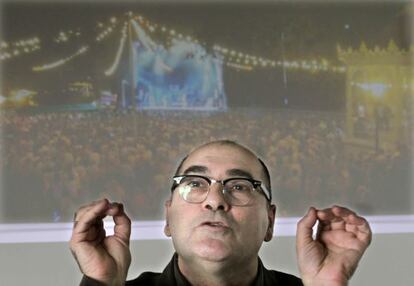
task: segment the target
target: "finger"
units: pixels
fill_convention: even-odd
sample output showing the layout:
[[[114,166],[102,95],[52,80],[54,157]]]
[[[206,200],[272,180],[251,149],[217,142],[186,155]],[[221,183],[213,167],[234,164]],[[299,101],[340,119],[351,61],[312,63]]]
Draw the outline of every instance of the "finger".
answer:
[[[126,215],[123,204],[118,204],[118,212],[112,216],[115,224],[114,231],[114,235],[120,238],[129,246],[129,242],[131,233],[131,222],[130,218]]]
[[[369,223],[363,217],[359,216],[353,211],[347,208],[339,206],[334,206],[333,207],[318,212],[318,218],[323,226],[323,230],[334,230],[343,229],[355,235],[359,240],[363,242],[367,245],[371,242],[372,236],[372,232],[370,228]]]
[[[103,228],[102,220],[107,214],[110,204],[108,200],[104,199],[97,203],[83,209],[79,213],[76,217],[76,221],[73,230],[73,237],[78,238],[75,240],[83,240],[88,239],[88,232],[94,227],[98,229]]]
[[[100,200],[94,201],[86,205],[81,206],[74,214],[74,216],[73,221],[75,222],[79,221],[82,216],[93,208],[97,205],[104,203],[109,203],[107,199],[102,199]]]
[[[354,215],[356,216],[350,216],[350,223],[346,224],[348,228],[353,228],[353,232],[357,237],[360,240],[364,242],[368,245],[369,245],[372,239],[372,232],[369,224],[367,220],[362,217]]]
[[[335,216],[339,217],[346,218],[353,215],[354,215],[355,217],[356,213],[347,208],[339,206],[333,206],[332,208],[332,212]]]
[[[332,212],[338,217],[341,217],[344,221],[346,223],[346,227],[349,229],[356,229],[359,231],[370,232],[370,228],[368,223],[363,217],[359,216],[354,212],[346,208],[342,207],[335,206],[332,208]]]
[[[297,229],[297,236],[296,234],[297,242],[297,248],[300,249],[302,248],[313,241],[313,236],[312,238],[313,231],[313,227],[317,221],[317,217],[315,208],[311,207],[308,211],[306,215],[298,222]]]
[[[321,227],[321,230],[346,230],[346,225],[350,220],[351,217],[355,216],[355,213],[350,210],[349,209],[337,206],[333,206],[333,207],[318,211],[317,214]]]
[[[317,218],[323,222],[327,221],[332,222],[340,221],[341,220],[341,216],[338,215],[339,207],[336,206],[332,207],[317,211]]]

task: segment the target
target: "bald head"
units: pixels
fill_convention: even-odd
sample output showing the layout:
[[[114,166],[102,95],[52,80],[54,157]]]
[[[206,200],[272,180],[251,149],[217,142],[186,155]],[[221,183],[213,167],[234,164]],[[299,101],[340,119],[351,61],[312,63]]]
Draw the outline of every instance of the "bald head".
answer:
[[[221,148],[219,147],[228,148],[233,148],[237,149],[242,152],[246,155],[252,158],[252,160],[256,160],[260,166],[261,170],[261,177],[263,178],[263,182],[268,189],[270,193],[270,201],[271,199],[271,188],[270,175],[267,167],[261,159],[252,151],[248,148],[234,141],[228,140],[219,140],[215,141],[211,141],[199,146],[194,149],[187,155],[182,159],[174,175],[180,175],[183,171],[183,167],[187,159],[194,154],[200,152],[200,151],[210,147],[214,147]]]

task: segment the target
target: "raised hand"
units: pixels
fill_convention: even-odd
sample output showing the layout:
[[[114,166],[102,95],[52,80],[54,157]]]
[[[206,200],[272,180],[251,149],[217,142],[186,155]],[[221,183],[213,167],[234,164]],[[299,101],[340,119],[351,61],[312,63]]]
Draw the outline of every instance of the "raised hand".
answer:
[[[123,285],[126,279],[129,266],[131,262],[131,256],[129,248],[129,242],[131,230],[131,222],[129,218],[125,213],[122,204],[116,203],[111,203],[106,199],[102,199],[80,208],[75,214],[73,231],[70,241],[70,248],[81,270],[85,275],[103,283],[106,285]],[[103,224],[103,219],[107,216],[112,216],[115,224],[113,235],[107,237]]]
[[[296,244],[298,264],[302,280],[305,285],[331,286],[340,285],[347,285],[349,280],[357,267],[358,263],[364,252],[371,242],[372,234],[368,222],[363,218],[357,215],[352,211],[343,207],[334,206],[334,207],[322,210],[317,210],[313,207],[309,209],[308,213],[299,221],[297,229],[297,240]],[[315,238],[312,237],[312,228],[318,220],[319,222],[317,233]]]

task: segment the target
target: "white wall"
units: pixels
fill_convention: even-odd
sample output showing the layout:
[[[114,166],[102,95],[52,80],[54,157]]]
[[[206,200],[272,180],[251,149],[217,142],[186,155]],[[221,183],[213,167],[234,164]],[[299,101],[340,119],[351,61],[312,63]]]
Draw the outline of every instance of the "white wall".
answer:
[[[77,285],[81,277],[76,264],[70,253],[67,243],[44,243],[24,244],[0,244],[0,285],[15,286],[13,285],[54,286],[69,286]],[[372,244],[362,261],[358,270],[351,281],[350,286],[380,286],[384,285],[409,286],[414,285],[414,234],[383,234],[374,236]],[[133,262],[130,269],[129,277],[131,278],[146,270],[161,271],[170,259],[173,250],[170,240],[142,241],[133,241],[131,245],[133,257]],[[272,242],[265,244],[261,252],[261,256],[267,268],[272,268],[297,274],[295,259],[295,246],[293,237],[276,237]]]

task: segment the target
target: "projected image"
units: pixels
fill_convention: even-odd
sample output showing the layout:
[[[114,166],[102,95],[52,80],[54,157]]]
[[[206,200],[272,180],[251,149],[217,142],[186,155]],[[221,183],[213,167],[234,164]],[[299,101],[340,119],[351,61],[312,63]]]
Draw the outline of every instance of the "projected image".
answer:
[[[133,65],[135,96],[136,102],[133,96],[126,99],[123,93],[123,107],[135,106],[139,109],[187,109],[210,110],[225,110],[227,106],[224,92],[223,79],[223,57],[217,54],[208,54],[205,48],[190,39],[185,40],[173,38],[168,46],[154,42],[137,20],[131,19],[131,27],[134,40],[131,44],[134,54],[132,59]]]
[[[226,110],[226,103],[222,80],[222,68],[219,60],[207,54],[205,50],[200,46],[193,43],[188,43],[174,40],[172,46],[167,50],[162,47],[156,47],[154,51],[147,48],[140,42],[136,42],[137,64],[137,105],[139,109],[191,109],[222,110]]]
[[[270,168],[275,202],[278,206],[278,215],[284,217],[300,217],[310,205],[322,207],[338,204],[346,205],[365,215],[413,215],[413,113],[414,91],[412,67],[413,41],[410,37],[413,9],[403,3],[349,3],[343,4],[305,3],[292,5],[273,3],[211,3],[200,5],[185,3],[64,3],[8,1],[3,5],[2,38],[0,42],[1,85],[0,96],[0,175],[0,223],[43,222],[67,222],[72,220],[74,211],[82,204],[103,196],[124,203],[133,220],[163,220],[163,203],[170,194],[171,178],[180,159],[195,146],[207,141],[226,138],[245,144],[257,152]]]

